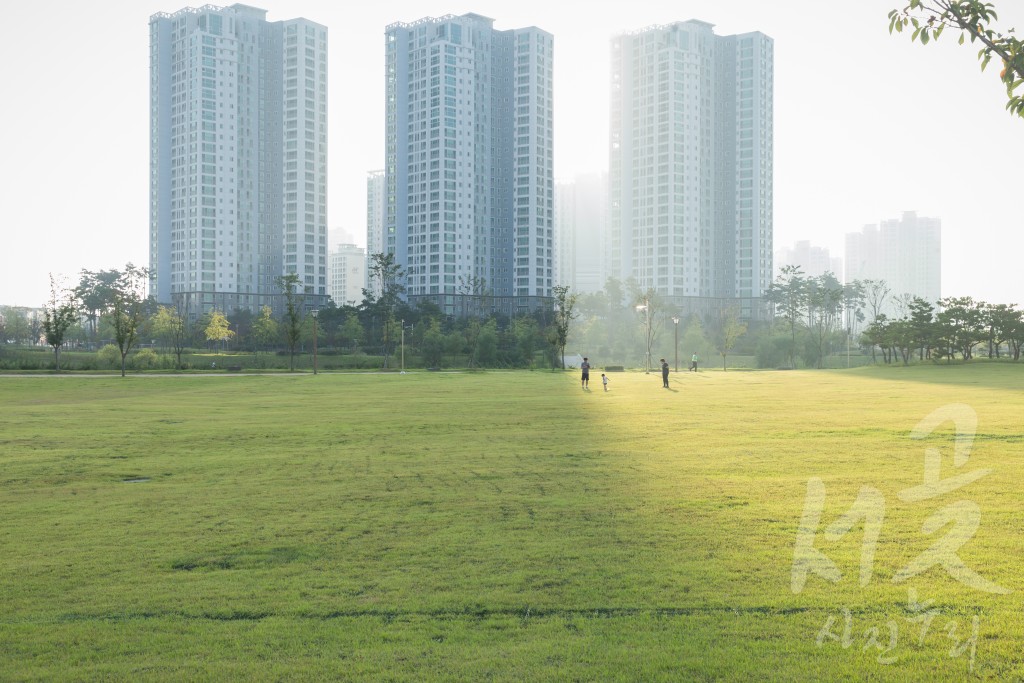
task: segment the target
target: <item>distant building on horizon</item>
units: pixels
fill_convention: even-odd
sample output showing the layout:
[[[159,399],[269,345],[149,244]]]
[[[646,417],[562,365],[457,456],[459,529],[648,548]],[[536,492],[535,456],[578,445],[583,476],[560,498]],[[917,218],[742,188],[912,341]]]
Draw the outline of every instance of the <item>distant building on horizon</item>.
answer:
[[[935,305],[941,295],[941,222],[938,218],[920,217],[913,211],[906,211],[901,218],[881,221],[878,225],[866,225],[861,232],[846,233],[845,281],[872,279],[884,281],[890,290],[890,299],[907,294],[921,298]],[[890,316],[903,313],[891,302],[883,311]]]
[[[330,286],[330,296],[336,306],[350,305],[355,306],[360,304],[363,299],[363,290],[366,285],[367,255],[364,249],[353,244],[339,244],[331,249],[329,256],[328,267]]]
[[[552,35],[536,27],[500,31],[493,28],[494,19],[471,13],[392,24],[385,29],[385,200],[384,247],[406,271],[406,294],[410,302],[431,301],[448,314],[497,311],[513,315],[550,305],[553,284],[554,234]]]
[[[305,308],[321,307],[327,300],[327,28],[303,18],[268,23],[265,10],[239,4],[224,7],[208,5],[150,17],[151,96],[150,243],[151,293],[161,303],[178,305],[192,319],[210,311],[259,310],[266,304],[280,311],[283,298],[275,279],[286,274],[297,274]]]
[[[743,318],[761,318],[768,313],[760,298],[773,280],[773,124],[774,56],[773,39],[759,32],[717,37],[710,23],[693,20],[632,31],[613,38],[610,149],[610,270],[617,278],[634,278],[641,289],[651,289],[686,312],[708,313],[736,304]]]
[[[555,284],[570,286],[574,292],[591,293],[602,291],[608,277],[607,254],[608,224],[608,173],[578,174],[573,181],[556,184],[555,211],[556,256],[555,273]]]
[[[783,247],[778,250],[775,256],[775,271],[777,275],[785,266],[798,266],[806,277],[819,277],[828,272],[832,273],[840,282],[844,282],[844,266],[842,257],[832,257],[828,248],[812,245],[809,240],[801,240],[794,243],[792,248]]]

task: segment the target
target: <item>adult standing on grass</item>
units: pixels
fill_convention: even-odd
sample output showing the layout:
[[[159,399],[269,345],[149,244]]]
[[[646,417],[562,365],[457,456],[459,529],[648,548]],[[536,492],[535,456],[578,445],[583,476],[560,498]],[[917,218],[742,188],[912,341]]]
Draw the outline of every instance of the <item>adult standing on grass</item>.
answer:
[[[581,385],[584,390],[587,390],[589,387],[589,375],[590,365],[587,357],[584,357],[581,366]]]
[[[663,381],[663,388],[669,388],[669,365],[666,360],[663,358],[660,360],[661,364],[661,369]]]
[[[691,364],[690,371],[697,372],[698,362],[698,356],[696,352],[693,352],[691,359]]]

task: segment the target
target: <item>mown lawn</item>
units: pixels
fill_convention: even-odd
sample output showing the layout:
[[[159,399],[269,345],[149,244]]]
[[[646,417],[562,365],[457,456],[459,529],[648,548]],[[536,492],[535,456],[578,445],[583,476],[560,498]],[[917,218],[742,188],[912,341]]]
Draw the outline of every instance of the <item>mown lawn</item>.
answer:
[[[812,372],[681,372],[662,390],[660,376],[616,373],[606,394],[596,371],[591,392],[582,392],[576,373],[518,372],[386,375],[45,377],[0,378],[0,680],[294,680],[298,679],[451,680],[1010,680],[1024,678],[1022,431],[1024,369],[1008,364]],[[812,477],[823,481],[826,497],[814,544],[842,573],[835,584],[812,572],[799,593],[791,587],[794,551]],[[841,538],[826,538],[825,529],[849,510],[866,486],[885,502],[871,573],[861,586],[863,519]],[[896,574],[947,534],[964,565],[1010,593],[994,593],[969,586],[964,570],[937,565],[899,584]],[[953,466],[954,427],[948,421],[924,441],[909,434],[929,412],[954,404],[954,415],[978,415],[967,463]],[[897,494],[925,481],[925,451],[931,446],[942,453],[941,479],[988,468],[992,472],[958,488],[908,503]],[[930,535],[921,530],[926,519],[957,502],[957,518]],[[910,591],[932,611],[926,632],[908,603]],[[973,503],[981,514],[976,530],[965,527],[961,512]]]

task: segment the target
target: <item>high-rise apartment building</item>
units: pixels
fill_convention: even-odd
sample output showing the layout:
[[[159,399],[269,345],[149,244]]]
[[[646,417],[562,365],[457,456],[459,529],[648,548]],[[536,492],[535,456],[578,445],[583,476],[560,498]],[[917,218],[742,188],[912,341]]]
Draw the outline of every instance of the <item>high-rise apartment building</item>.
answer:
[[[385,253],[386,247],[384,236],[385,179],[383,170],[369,172],[367,178],[366,211],[366,232],[367,254]]]
[[[468,310],[460,296],[486,300],[488,308],[512,314],[548,304],[553,284],[553,105],[552,94],[553,36],[535,27],[499,31],[493,28],[493,20],[473,13],[392,24],[386,28],[385,248],[405,270],[408,300],[430,300],[450,314]]]
[[[176,303],[193,318],[212,310],[259,309],[264,305],[279,306],[281,292],[274,279],[289,273],[296,274],[307,306],[321,306],[327,299],[327,28],[305,19],[267,22],[266,11],[237,3],[226,8],[210,5],[151,16],[151,128],[150,239],[151,293],[162,303]]]
[[[846,234],[846,282],[869,279],[884,281],[890,293],[889,301],[882,309],[890,317],[907,313],[898,309],[897,299],[906,295],[919,297],[933,304],[941,297],[941,221],[937,218],[918,216],[914,211],[907,211],[900,218],[881,221],[879,225],[868,225],[860,232]]]
[[[622,278],[634,277],[641,289],[651,289],[685,310],[705,311],[736,304],[746,318],[763,315],[759,299],[772,280],[773,202],[773,40],[758,32],[727,36],[715,36],[712,24],[692,20],[633,31],[613,38],[610,149],[610,252],[612,273]]]
[[[574,292],[593,293],[603,290],[608,275],[607,260],[608,216],[608,176],[606,172],[577,175],[572,182],[558,183],[556,189],[556,207],[555,230],[557,243],[556,248],[556,284],[570,286]]]

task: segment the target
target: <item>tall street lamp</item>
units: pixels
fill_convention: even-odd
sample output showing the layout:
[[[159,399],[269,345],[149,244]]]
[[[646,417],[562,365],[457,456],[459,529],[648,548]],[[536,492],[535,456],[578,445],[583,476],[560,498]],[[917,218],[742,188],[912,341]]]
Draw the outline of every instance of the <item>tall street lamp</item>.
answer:
[[[673,316],[672,320],[674,324],[674,334],[675,356],[675,372],[678,373],[678,325],[681,319],[677,316]]]
[[[646,335],[645,336],[646,347],[645,356],[645,374],[649,374],[650,371],[651,347],[650,306],[649,305],[649,299],[645,298],[643,304],[640,304],[635,307],[638,312],[642,311],[646,314],[644,322]]]
[[[401,353],[400,370],[400,374],[405,374],[404,357],[404,333],[405,329],[404,322],[404,318],[401,321]]]
[[[318,358],[317,333],[317,329],[318,309],[311,309],[311,315],[313,319],[313,369],[314,375],[318,374],[318,366],[317,362]]]

